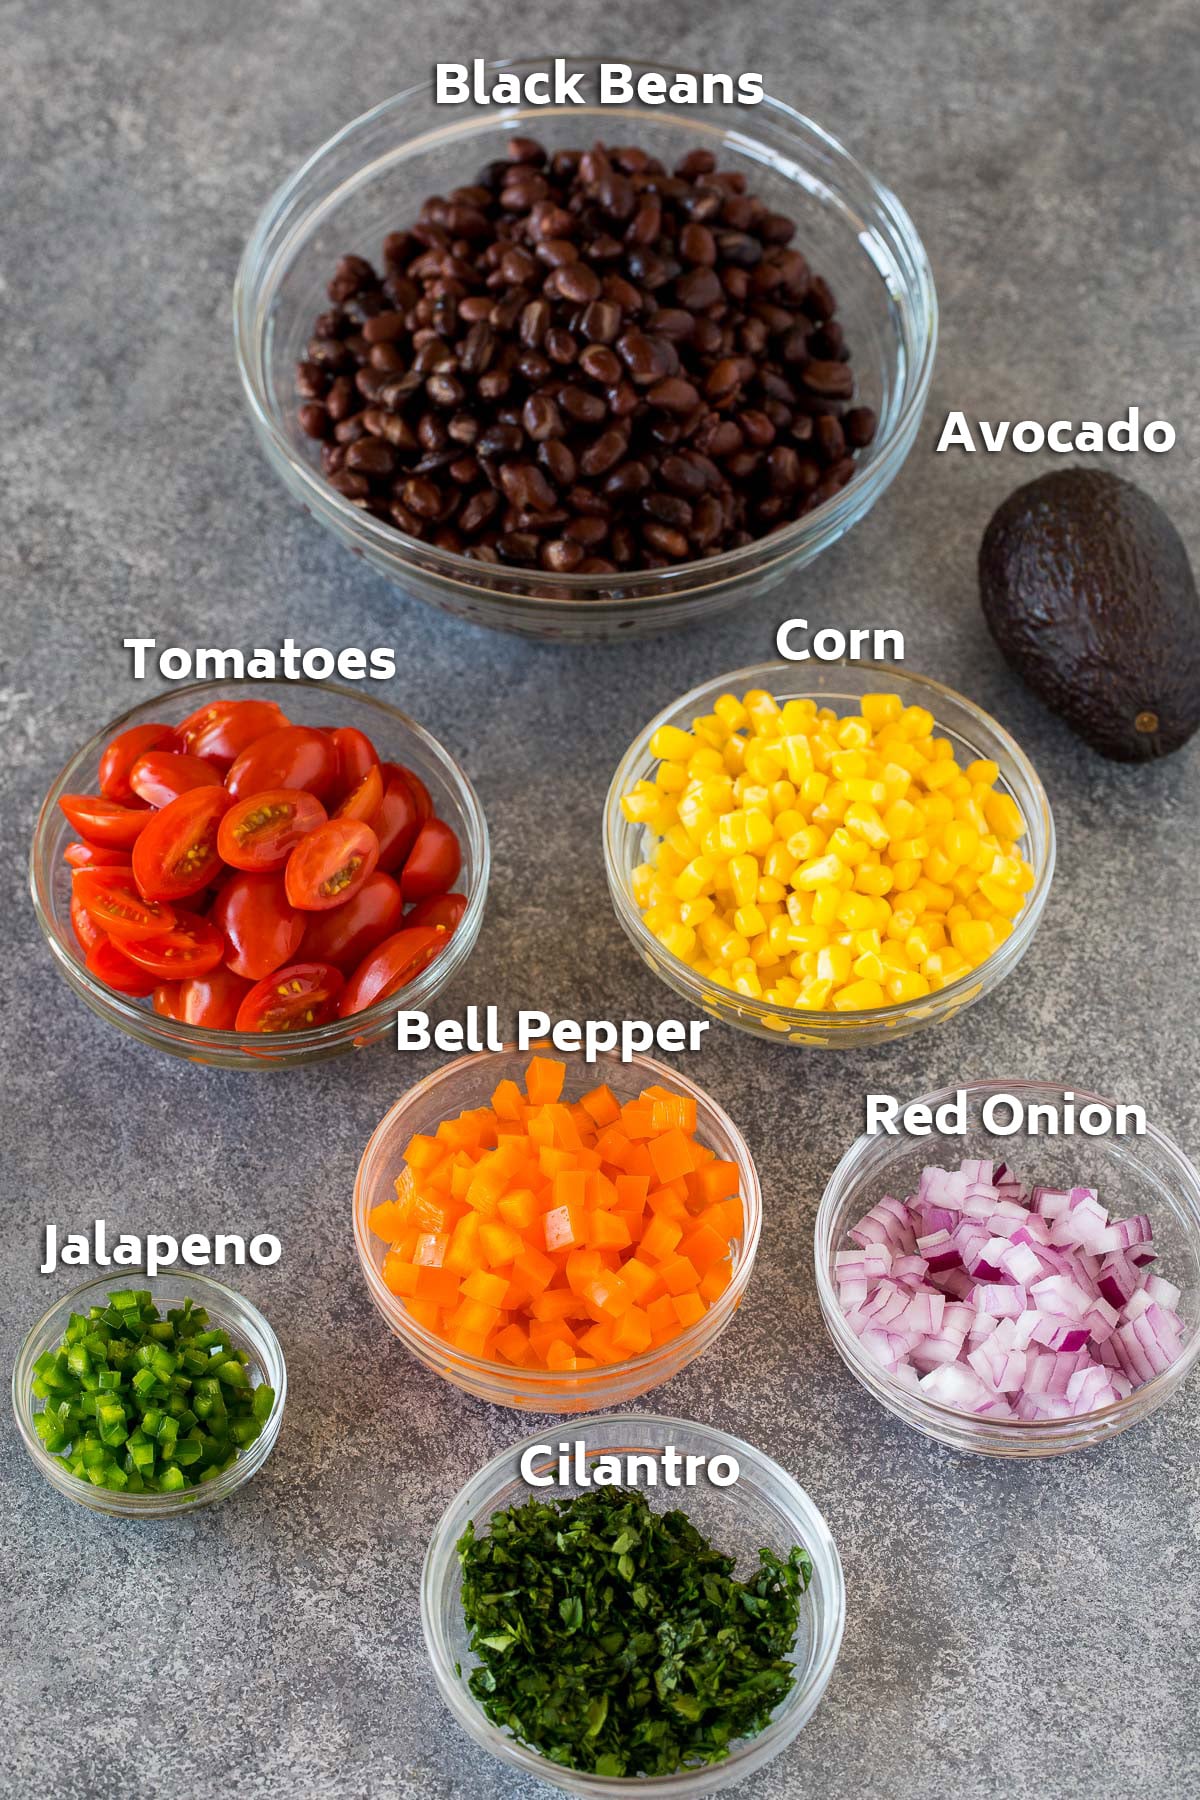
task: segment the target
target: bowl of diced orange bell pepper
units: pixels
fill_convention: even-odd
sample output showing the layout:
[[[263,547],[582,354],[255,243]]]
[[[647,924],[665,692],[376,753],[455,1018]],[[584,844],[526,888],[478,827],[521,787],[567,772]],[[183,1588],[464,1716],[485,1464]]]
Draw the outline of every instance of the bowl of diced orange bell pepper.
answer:
[[[507,1050],[461,1057],[408,1091],[383,1118],[364,1151],[355,1185],[354,1222],[358,1253],[371,1297],[389,1327],[424,1364],[466,1391],[499,1404],[545,1412],[585,1411],[633,1400],[677,1373],[718,1338],[740,1304],[754,1261],[761,1225],[761,1191],[750,1151],[725,1112],[692,1081],[652,1059],[601,1054],[594,1063]]]

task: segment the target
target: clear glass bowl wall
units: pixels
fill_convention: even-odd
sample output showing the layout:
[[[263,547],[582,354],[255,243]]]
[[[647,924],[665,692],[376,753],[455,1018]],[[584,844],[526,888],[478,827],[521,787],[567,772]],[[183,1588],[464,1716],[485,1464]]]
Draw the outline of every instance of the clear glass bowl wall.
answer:
[[[854,1049],[890,1041],[953,1016],[991,990],[1013,970],[1029,946],[1046,904],[1054,868],[1055,836],[1049,802],[1031,761],[998,722],[968,699],[932,679],[867,661],[818,667],[782,662],[761,664],[717,677],[670,704],[641,731],[617,768],[605,803],[604,854],[610,893],[619,922],[647,966],[688,1003],[722,1021],[771,1041],[824,1049]],[[640,780],[653,780],[659,765],[649,746],[657,728],[668,723],[689,729],[695,717],[708,714],[723,692],[741,696],[753,687],[768,690],[779,701],[808,697],[843,714],[857,712],[863,693],[895,691],[906,705],[923,705],[935,716],[937,734],[952,741],[958,762],[992,758],[1000,767],[998,790],[1013,797],[1029,826],[1022,848],[1036,878],[1009,938],[982,966],[923,999],[854,1012],[813,1012],[742,997],[712,982],[669,953],[644,924],[632,893],[632,872],[652,853],[654,841],[644,827],[625,820],[620,801]]]
[[[615,1054],[603,1054],[591,1065],[570,1057],[564,1095],[571,1101],[600,1083],[607,1083],[622,1103],[656,1082],[697,1100],[697,1136],[721,1158],[738,1163],[745,1232],[733,1246],[733,1275],[729,1286],[704,1316],[667,1343],[622,1363],[569,1372],[524,1369],[469,1356],[417,1322],[381,1278],[387,1247],[369,1228],[369,1214],[376,1205],[395,1197],[395,1181],[403,1169],[405,1144],[416,1133],[433,1133],[441,1120],[487,1103],[500,1080],[522,1081],[532,1053],[509,1050],[463,1056],[406,1092],[376,1128],[360,1160],[354,1195],[354,1229],[360,1262],[371,1298],[391,1331],[426,1366],[474,1396],[508,1407],[551,1413],[575,1412],[628,1402],[671,1378],[712,1345],[734,1316],[750,1278],[761,1228],[762,1198],[755,1165],[743,1138],[727,1115],[701,1088],[675,1070],[640,1055],[623,1065]]]
[[[595,1798],[636,1794],[647,1800],[687,1800],[733,1787],[779,1755],[814,1714],[833,1671],[844,1627],[845,1597],[841,1564],[826,1522],[814,1502],[781,1467],[747,1443],[703,1425],[646,1413],[592,1418],[524,1440],[488,1463],[455,1497],[434,1532],[424,1562],[421,1599],[422,1624],[440,1693],[453,1715],[472,1740],[501,1761],[569,1792]],[[576,1486],[531,1490],[519,1472],[523,1450],[540,1440],[556,1449],[560,1438],[581,1441],[588,1466],[605,1453],[648,1452],[657,1456],[670,1444],[682,1455],[735,1454],[742,1472],[733,1487],[718,1489],[702,1479],[691,1489],[643,1488],[656,1512],[681,1507],[714,1545],[738,1557],[737,1575],[744,1578],[757,1568],[760,1546],[784,1558],[796,1543],[808,1550],[814,1574],[802,1605],[794,1652],[796,1682],[762,1733],[735,1745],[727,1761],[662,1777],[605,1778],[563,1768],[522,1745],[488,1721],[466,1686],[472,1662],[461,1606],[461,1573],[454,1547],[470,1521],[480,1533],[493,1513],[531,1498],[550,1499],[583,1491]]]
[[[177,723],[204,704],[222,700],[255,698],[275,700],[292,723],[322,726],[356,726],[370,738],[382,757],[412,767],[428,785],[437,813],[457,832],[464,859],[457,886],[468,898],[467,909],[446,950],[405,988],[402,1004],[423,1009],[454,979],[474,948],[482,923],[490,864],[487,827],[478,797],[464,771],[429,732],[392,706],[366,694],[325,682],[213,682],[187,685],[140,703],[96,734],[67,764],[50,788],[34,830],[29,882],[37,917],[61,974],[93,1011],[143,1043],[201,1063],[244,1069],[282,1068],[321,1060],[380,1041],[391,1029],[399,1002],[393,997],[349,1018],[312,1030],[271,1037],[193,1027],[158,1016],[150,1003],[118,994],[88,972],[70,920],[71,870],[63,861],[64,848],[78,836],[57,805],[63,793],[97,791],[99,758],[112,736],[134,725],[153,722]]]
[[[929,387],[937,332],[936,296],[924,248],[900,202],[821,127],[775,99],[753,106],[532,108],[438,107],[425,84],[387,100],[320,147],[268,202],[247,244],[234,292],[235,340],[243,388],[260,442],[276,474],[318,521],[406,592],[477,623],[552,638],[604,638],[661,631],[759,596],[835,541],[866,512],[895,476],[914,440]],[[377,260],[385,233],[412,222],[426,196],[469,183],[483,164],[502,156],[513,133],[534,135],[551,150],[603,140],[641,145],[671,166],[692,148],[710,148],[725,168],[740,170],[771,207],[797,219],[796,245],[832,285],[853,354],[859,400],[879,413],[879,432],[847,489],[800,521],[751,546],[697,563],[618,577],[556,576],[479,564],[413,539],[354,507],[328,486],[296,418],[294,372],[317,314],[329,305],[325,288],[339,255],[352,251]],[[547,59],[501,65],[524,72],[548,66]],[[595,71],[593,60],[567,58],[570,70]]]
[[[185,1270],[148,1277],[140,1270],[115,1270],[60,1297],[30,1330],[14,1366],[11,1391],[13,1411],[24,1446],[42,1475],[60,1494],[97,1512],[116,1517],[149,1519],[179,1516],[224,1499],[251,1480],[270,1456],[281,1427],[287,1392],[286,1365],[276,1333],[256,1307],[236,1291],[204,1275]],[[207,1309],[213,1326],[226,1328],[235,1347],[249,1352],[248,1372],[253,1386],[265,1382],[275,1389],[274,1407],[257,1440],[238,1456],[232,1466],[207,1483],[171,1493],[130,1494],[97,1487],[71,1473],[61,1458],[46,1451],[32,1424],[34,1413],[42,1408],[32,1391],[33,1365],[44,1352],[58,1347],[72,1315],[105,1303],[108,1292],[119,1288],[148,1289],[162,1317],[189,1297]]]
[[[1173,1395],[1200,1357],[1200,1174],[1182,1150],[1153,1125],[1144,1137],[1031,1136],[1025,1131],[1002,1137],[984,1131],[981,1108],[993,1093],[1015,1094],[1023,1101],[1062,1106],[1067,1089],[1059,1084],[997,1079],[966,1084],[968,1131],[963,1139],[934,1133],[925,1138],[863,1135],[851,1146],[832,1175],[818,1209],[814,1244],[818,1291],[824,1321],[838,1353],[856,1378],[884,1407],[918,1431],[956,1449],[1010,1457],[1052,1456],[1105,1441],[1151,1414]],[[929,1165],[957,1167],[964,1157],[1006,1161],[1029,1185],[1093,1187],[1111,1216],[1149,1215],[1159,1260],[1153,1270],[1183,1290],[1178,1310],[1192,1330],[1180,1356],[1171,1367],[1117,1403],[1076,1418],[1026,1423],[973,1417],[901,1388],[865,1350],[843,1317],[834,1280],[835,1254],[852,1246],[846,1231],[886,1194],[902,1199],[916,1191],[922,1169]],[[932,1106],[954,1096],[949,1088],[926,1098]],[[1075,1088],[1078,1107],[1098,1097]]]

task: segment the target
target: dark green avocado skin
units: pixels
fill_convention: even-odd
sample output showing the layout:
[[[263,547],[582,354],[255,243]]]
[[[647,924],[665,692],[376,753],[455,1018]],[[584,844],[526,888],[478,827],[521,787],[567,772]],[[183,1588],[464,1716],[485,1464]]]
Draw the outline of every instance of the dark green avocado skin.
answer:
[[[1200,726],[1200,603],[1185,547],[1166,513],[1138,487],[1109,473],[1074,467],[1041,476],[1015,491],[995,512],[986,530],[978,559],[983,612],[1000,651],[1040,699],[1099,753],[1120,761],[1144,761],[1176,751]]]

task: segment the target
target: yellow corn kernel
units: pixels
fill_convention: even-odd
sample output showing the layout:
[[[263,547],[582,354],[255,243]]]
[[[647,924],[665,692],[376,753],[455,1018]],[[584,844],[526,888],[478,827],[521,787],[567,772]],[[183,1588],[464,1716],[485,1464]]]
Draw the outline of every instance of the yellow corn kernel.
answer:
[[[980,837],[971,824],[962,819],[955,819],[946,825],[943,833],[942,846],[945,852],[956,865],[970,864],[978,853]]]
[[[882,985],[887,973],[882,957],[878,951],[865,952],[855,959],[852,965],[852,973],[861,980],[869,980]]]
[[[885,993],[879,981],[859,979],[835,991],[832,998],[833,1009],[839,1011],[856,1011],[874,1008],[885,1004]]]
[[[865,779],[869,771],[869,760],[863,749],[847,749],[836,752],[831,758],[830,770],[836,781],[843,782]]]
[[[854,887],[859,893],[879,897],[887,895],[893,888],[895,879],[893,871],[880,863],[867,863],[859,866],[855,871]]]
[[[716,834],[721,853],[727,858],[737,855],[744,855],[748,849],[747,821],[745,813],[738,809],[722,815],[716,822]]]
[[[722,934],[715,947],[715,953],[719,961],[730,966],[735,962],[749,955],[749,943],[745,937],[733,930],[723,928]]]
[[[832,990],[832,982],[813,977],[798,986],[795,1004],[799,1009],[821,1011],[827,1008]]]
[[[818,890],[824,885],[839,882],[844,866],[834,854],[826,854],[802,863],[796,870],[791,878],[792,886],[804,890]]]
[[[761,735],[773,735],[777,732],[780,713],[780,709],[773,696],[764,690],[752,690],[743,696],[743,704],[754,730]]]
[[[812,774],[805,777],[804,781],[800,784],[799,799],[801,806],[811,809],[822,801],[829,784],[829,777],[825,772],[815,769]]]
[[[992,926],[987,922],[969,918],[954,922],[950,928],[951,944],[972,966],[976,966],[987,958],[995,947],[996,941]]]
[[[989,876],[983,876],[979,882],[979,891],[988,902],[1005,918],[1013,918],[1024,904],[1024,896],[1018,889],[1007,886]]]
[[[885,976],[883,987],[888,1000],[894,1003],[914,1000],[928,995],[931,991],[929,980],[917,970],[897,970]]]
[[[862,715],[875,730],[898,719],[902,711],[902,703],[897,695],[890,693],[869,693],[862,696],[860,704]]]
[[[872,927],[875,917],[875,910],[870,897],[853,892],[842,894],[838,907],[837,918],[849,931],[864,930]]]
[[[785,902],[788,891],[783,882],[771,876],[764,875],[759,878],[757,899],[760,905],[781,905]]]
[[[924,861],[924,874],[931,880],[943,886],[949,884],[957,868],[957,864],[942,849],[935,847]]]
[[[746,828],[748,849],[756,855],[762,855],[775,839],[775,834],[771,819],[767,813],[757,808],[751,808],[746,811]]]
[[[817,952],[816,972],[819,979],[828,980],[838,987],[848,980],[851,970],[851,954],[848,948],[841,944],[835,943],[826,946]]]
[[[747,854],[732,857],[729,862],[728,869],[733,896],[738,905],[751,905],[757,898],[759,875],[759,866],[754,856]]]
[[[778,748],[783,758],[783,766],[792,785],[801,783],[806,775],[813,771],[813,752],[811,742],[807,736],[796,733],[789,733],[778,739]]]
[[[733,694],[724,694],[714,704],[713,713],[730,732],[735,732],[748,722],[748,715],[745,707]]]
[[[780,715],[781,730],[787,734],[799,733],[807,735],[817,717],[817,707],[812,699],[793,698],[785,702]]]
[[[644,863],[635,867],[630,878],[633,897],[639,908],[643,908],[649,904],[649,895],[656,876],[655,868],[652,864]]]
[[[722,754],[726,770],[732,775],[740,774],[745,767],[746,741],[742,736],[733,736],[728,739],[723,747]]]
[[[693,858],[674,880],[673,889],[676,898],[680,900],[694,900],[706,891],[711,885],[714,873],[714,864],[709,858],[702,856]]]
[[[736,933],[751,940],[767,930],[767,922],[758,906],[751,903],[740,907],[734,912],[733,923]]]
[[[846,810],[845,819],[846,829],[876,850],[880,850],[889,844],[889,835],[876,806],[852,801]]]
[[[651,737],[649,748],[650,754],[656,759],[678,762],[687,762],[697,747],[691,734],[675,726],[665,725],[658,728]]]
[[[870,726],[865,718],[859,715],[848,715],[838,723],[836,731],[836,742],[844,750],[849,750],[863,748],[870,744],[873,734]]]
[[[686,962],[693,954],[696,943],[696,932],[690,927],[676,922],[657,932],[657,937],[670,954]]]
[[[687,786],[687,773],[682,764],[663,761],[660,765],[655,777],[655,784],[662,793],[679,793]]]
[[[813,894],[811,916],[811,923],[831,926],[837,919],[842,893],[840,886],[833,882],[824,882],[817,886]]]
[[[847,793],[852,802],[878,809],[886,806],[889,800],[888,789],[882,780],[864,779],[847,779]]]
[[[898,722],[902,730],[902,734],[910,743],[929,738],[934,730],[935,722],[932,714],[924,707],[914,705],[905,708]]]
[[[992,787],[999,778],[1000,773],[999,766],[995,761],[980,759],[970,763],[963,772],[972,784]]]

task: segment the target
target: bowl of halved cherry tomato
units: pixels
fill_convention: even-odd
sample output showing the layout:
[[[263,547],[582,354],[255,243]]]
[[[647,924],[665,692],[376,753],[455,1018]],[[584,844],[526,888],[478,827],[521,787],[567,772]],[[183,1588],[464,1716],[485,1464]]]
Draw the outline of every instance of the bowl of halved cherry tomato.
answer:
[[[202,1062],[241,1068],[315,1061],[377,1041],[387,1033],[399,1007],[426,1008],[466,962],[480,931],[489,871],[488,833],[480,803],[466,774],[433,735],[395,708],[348,689],[306,682],[212,683],[186,687],[135,708],[97,734],[55,779],[38,818],[31,861],[31,889],[37,916],[63,975],[93,1010],[147,1044]]]

